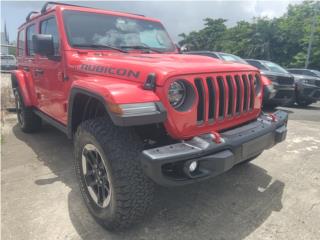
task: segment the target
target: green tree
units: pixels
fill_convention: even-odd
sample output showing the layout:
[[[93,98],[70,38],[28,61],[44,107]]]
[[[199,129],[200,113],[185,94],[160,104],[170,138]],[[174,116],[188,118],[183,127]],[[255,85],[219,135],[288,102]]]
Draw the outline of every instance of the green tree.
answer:
[[[197,50],[202,49],[200,50],[221,49],[222,47],[222,38],[224,35],[227,28],[225,24],[226,20],[224,19],[215,19],[207,18],[205,19],[204,20],[205,24],[204,22],[205,27],[202,29],[198,31],[193,31],[188,34],[183,33],[179,35],[182,39],[179,43],[181,45],[188,44],[191,48],[193,50]]]
[[[253,58],[270,60],[278,63],[286,67],[291,66],[300,67],[304,67],[306,59],[308,46],[311,34],[311,27],[315,15],[316,21],[309,67],[311,68],[320,69],[320,2],[314,1],[305,1],[300,4],[293,5],[289,5],[286,13],[282,17],[272,19],[264,18],[254,18],[252,22],[240,21],[234,27],[226,28],[226,19],[214,19],[208,18],[204,19],[204,28],[198,31],[193,31],[188,34],[182,33],[180,44],[188,44],[192,50],[208,50],[229,52],[245,58]]]

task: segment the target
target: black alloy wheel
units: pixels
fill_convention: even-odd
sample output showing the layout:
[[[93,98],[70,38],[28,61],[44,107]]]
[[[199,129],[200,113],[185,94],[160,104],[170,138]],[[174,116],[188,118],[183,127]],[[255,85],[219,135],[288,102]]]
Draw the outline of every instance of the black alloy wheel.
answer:
[[[110,182],[109,175],[102,156],[97,148],[92,144],[88,144],[84,146],[82,153],[82,168],[83,174],[87,188],[91,198],[95,202],[98,207],[105,208],[110,204],[111,194]]]

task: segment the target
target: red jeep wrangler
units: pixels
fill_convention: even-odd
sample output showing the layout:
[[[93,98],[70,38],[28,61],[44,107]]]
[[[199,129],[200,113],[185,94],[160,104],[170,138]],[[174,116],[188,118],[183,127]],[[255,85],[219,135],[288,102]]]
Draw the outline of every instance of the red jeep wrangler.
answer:
[[[166,186],[177,186],[197,182],[221,174],[240,162],[248,162],[265,150],[285,139],[287,130],[286,126],[288,115],[280,110],[270,115],[262,113],[261,106],[263,91],[259,72],[256,68],[236,63],[227,63],[204,56],[182,55],[170,39],[162,24],[158,20],[139,15],[101,10],[59,3],[50,2],[45,4],[40,13],[34,12],[30,13],[18,32],[18,70],[12,72],[12,85],[15,96],[19,124],[24,132],[33,132],[39,129],[43,120],[58,128],[74,141],[75,170],[83,197],[90,212],[99,223],[109,229],[119,229],[130,225],[147,211],[152,201],[154,183]]]

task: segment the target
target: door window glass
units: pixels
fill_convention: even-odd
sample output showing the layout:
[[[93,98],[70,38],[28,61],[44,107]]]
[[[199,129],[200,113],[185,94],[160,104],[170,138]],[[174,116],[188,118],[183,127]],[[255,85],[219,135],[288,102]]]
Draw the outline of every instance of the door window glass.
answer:
[[[261,70],[268,70],[264,65],[257,61],[251,60],[246,60],[247,62],[253,66],[254,66]]]
[[[24,29],[20,31],[18,35],[18,56],[22,56],[24,55],[25,45],[25,33]]]
[[[40,33],[43,34],[48,34],[52,35],[54,44],[54,54],[55,56],[59,55],[59,51],[60,43],[58,30],[56,20],[55,18],[50,18],[46,20],[42,22],[41,21],[40,29]]]
[[[36,33],[35,30],[35,25],[32,25],[27,28],[27,56],[33,56],[35,55],[32,41],[32,36]]]

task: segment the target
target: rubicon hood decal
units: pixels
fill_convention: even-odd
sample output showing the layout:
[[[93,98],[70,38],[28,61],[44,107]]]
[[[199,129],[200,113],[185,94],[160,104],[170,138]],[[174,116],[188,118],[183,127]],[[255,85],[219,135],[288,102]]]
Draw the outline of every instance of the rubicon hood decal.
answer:
[[[139,79],[140,73],[140,71],[135,71],[130,69],[124,68],[117,68],[109,66],[110,67],[99,65],[82,64],[77,66],[76,65],[76,70],[83,71],[81,72],[98,73],[113,76],[118,76],[125,77],[133,79]]]
[[[115,53],[103,56],[98,56],[88,53],[81,55],[70,52],[70,59],[74,60],[70,62],[70,67],[80,74],[93,74],[108,77],[116,78],[141,83],[145,82],[149,74],[152,73],[156,74],[157,82],[157,86],[163,86],[166,82],[168,78],[194,74],[213,73],[222,72],[256,71],[258,70],[250,65],[227,63],[209,57],[192,55],[174,54],[152,54],[147,55],[141,54],[140,58],[138,55],[122,54]]]

